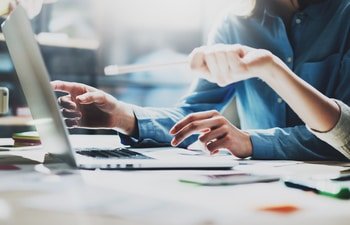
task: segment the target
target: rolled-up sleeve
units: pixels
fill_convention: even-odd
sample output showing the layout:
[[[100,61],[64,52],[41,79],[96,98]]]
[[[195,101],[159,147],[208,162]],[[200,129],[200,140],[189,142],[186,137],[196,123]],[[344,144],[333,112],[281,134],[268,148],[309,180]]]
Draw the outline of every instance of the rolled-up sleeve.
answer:
[[[337,123],[333,129],[327,132],[320,132],[313,130],[310,128],[308,128],[312,133],[320,139],[326,142],[336,149],[349,159],[350,159],[350,107],[341,101],[335,100],[336,102],[339,106],[341,110],[341,114],[339,119]]]

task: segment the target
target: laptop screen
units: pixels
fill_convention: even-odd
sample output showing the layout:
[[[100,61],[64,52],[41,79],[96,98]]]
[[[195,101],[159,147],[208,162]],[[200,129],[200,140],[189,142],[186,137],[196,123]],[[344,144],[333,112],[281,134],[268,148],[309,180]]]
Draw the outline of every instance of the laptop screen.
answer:
[[[28,17],[24,9],[19,5],[11,14],[6,21],[2,24],[2,28],[8,48],[20,82],[34,120],[34,124],[39,134],[45,151],[61,159],[68,164],[72,166],[76,166],[76,162],[68,138],[68,133],[60,114],[55,95],[50,84],[50,79],[42,56]]]

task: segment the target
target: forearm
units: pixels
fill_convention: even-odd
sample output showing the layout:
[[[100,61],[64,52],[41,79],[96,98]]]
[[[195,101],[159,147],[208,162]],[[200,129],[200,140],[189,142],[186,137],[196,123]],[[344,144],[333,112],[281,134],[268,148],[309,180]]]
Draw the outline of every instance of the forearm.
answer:
[[[169,134],[170,129],[180,120],[192,113],[213,110],[221,111],[231,100],[233,95],[234,95],[235,89],[231,86],[220,88],[215,84],[202,80],[198,80],[193,87],[189,95],[182,99],[176,107],[168,108],[147,108],[136,106],[132,106],[135,123],[134,130],[137,132],[122,133],[132,137],[126,137],[125,135],[121,135],[123,143],[134,146],[147,146],[170,145],[173,136]],[[186,147],[198,139],[196,134],[185,140],[180,147]],[[129,111],[129,117],[131,114]]]
[[[340,152],[336,151],[329,145],[316,137],[304,126],[295,126],[297,127],[283,128],[274,128],[266,130],[249,130],[253,146],[253,152],[252,157],[253,159],[288,160],[309,160],[313,161],[322,160],[347,160]]]
[[[282,61],[275,57],[271,65],[271,71],[261,76],[261,78],[283,98],[286,102],[307,125],[312,129],[323,132],[332,129],[338,121],[340,114],[340,110],[337,104],[332,100],[325,96],[306,82],[301,79],[288,68]]]
[[[123,144],[138,147],[163,146],[170,146],[170,143],[173,136],[169,134],[169,131],[173,125],[191,112],[182,108],[148,108],[133,106],[133,111],[136,121],[136,125],[134,134],[130,135],[126,134],[123,131],[120,136]],[[186,147],[195,141],[196,137],[192,137],[182,143],[180,147]]]

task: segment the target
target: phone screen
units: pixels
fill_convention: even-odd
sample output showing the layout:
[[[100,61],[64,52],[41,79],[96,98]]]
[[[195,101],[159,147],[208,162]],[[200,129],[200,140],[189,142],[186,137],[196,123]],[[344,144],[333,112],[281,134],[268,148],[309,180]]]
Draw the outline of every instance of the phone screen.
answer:
[[[230,185],[247,184],[252,183],[269,182],[278,181],[280,178],[276,176],[258,175],[251,174],[247,173],[237,173],[233,174],[226,174],[204,175],[197,175],[185,177],[180,179],[181,182],[198,184],[200,185],[211,186]]]

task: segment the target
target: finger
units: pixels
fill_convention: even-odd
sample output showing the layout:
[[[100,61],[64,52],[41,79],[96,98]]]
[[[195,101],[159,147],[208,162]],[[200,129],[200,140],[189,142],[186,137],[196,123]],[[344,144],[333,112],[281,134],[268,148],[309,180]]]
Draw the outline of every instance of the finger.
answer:
[[[232,53],[227,53],[227,56],[229,64],[230,71],[231,77],[231,83],[237,82],[245,79],[244,73],[245,69],[244,63],[243,65],[242,63],[242,59],[236,54],[238,53],[234,53],[230,52]]]
[[[176,146],[181,143],[187,138],[194,134],[198,133],[202,130],[208,128],[214,129],[219,126],[221,126],[219,119],[215,118],[212,118],[208,119],[196,121],[190,123],[177,133],[174,137],[171,143],[174,146]]]
[[[226,51],[222,50],[218,51],[216,51],[215,54],[216,59],[220,73],[225,74],[228,72],[229,67],[228,62],[226,58]]]
[[[65,108],[71,110],[76,110],[77,108],[77,104],[71,100],[71,96],[70,95],[66,95],[68,96],[65,96],[58,98],[58,102],[59,106],[62,106],[60,107]]]
[[[228,136],[226,136],[222,138],[212,142],[211,143],[207,145],[207,149],[211,152],[214,153],[214,152],[219,150],[220,149],[226,148],[227,144],[227,139],[226,137]]]
[[[75,93],[73,92],[79,93],[77,92],[84,93],[90,91],[94,91],[98,90],[94,88],[83,84],[71,82],[60,81],[56,80],[58,81],[53,81],[52,80],[51,85],[54,91],[57,91],[67,93]]]
[[[256,49],[253,48],[245,45],[239,45],[241,50],[242,50],[242,55],[239,56],[242,58],[247,54],[250,52],[252,52],[256,50]]]
[[[95,91],[97,92],[89,92],[79,96],[76,98],[79,103],[82,104],[86,105],[95,103],[96,104],[100,105],[105,104],[107,100],[106,99],[106,95],[104,92],[100,91]]]
[[[272,53],[266,50],[258,49],[260,50],[253,50],[249,52],[242,58],[242,62],[248,65],[253,64],[255,62],[260,62],[260,60],[268,59],[272,57]]]
[[[52,80],[51,85],[54,91],[58,91],[68,93],[70,93],[74,91],[75,88],[76,90],[76,85],[73,83],[61,81],[53,81]]]
[[[240,54],[239,50],[234,50],[236,51],[231,51],[226,53],[228,59],[229,65],[231,72],[235,78],[233,78],[239,80],[242,75],[246,70],[246,66],[243,62],[242,64],[242,58],[240,58]]]
[[[174,135],[180,131],[182,129],[188,124],[194,121],[199,120],[207,119],[216,116],[220,115],[220,113],[214,110],[213,111],[209,111],[197,113],[194,113],[188,116],[181,120],[176,124],[172,127],[169,133],[173,135]]]
[[[203,47],[197,48],[191,53],[189,57],[190,59],[190,67],[192,70],[206,74],[210,73],[209,72],[209,70],[205,61],[204,52],[204,51],[206,47],[204,45]]]
[[[218,75],[219,75],[217,79],[218,84],[224,85],[230,83],[231,83],[230,74],[229,75],[230,68],[229,63],[227,59],[226,52],[221,51],[216,53],[215,54],[220,72]]]
[[[75,119],[64,119],[64,121],[67,127],[70,128],[74,128],[79,126],[79,121]]]
[[[73,110],[62,109],[61,112],[64,118],[75,119],[81,119],[82,115],[81,112]]]
[[[216,57],[214,52],[212,51],[207,51],[205,55],[205,61],[209,70],[210,74],[207,79],[210,81],[212,81],[216,82],[219,75],[220,75],[220,71]]]
[[[207,144],[211,141],[215,139],[220,139],[228,134],[227,128],[226,130],[225,127],[219,127],[219,128],[211,130],[210,132],[204,133],[199,136],[199,139],[202,143]]]
[[[238,44],[234,44],[227,48],[226,49],[227,52],[232,52],[236,54],[239,58],[243,58],[246,53],[250,51],[251,51],[252,47],[251,49],[250,47]]]

